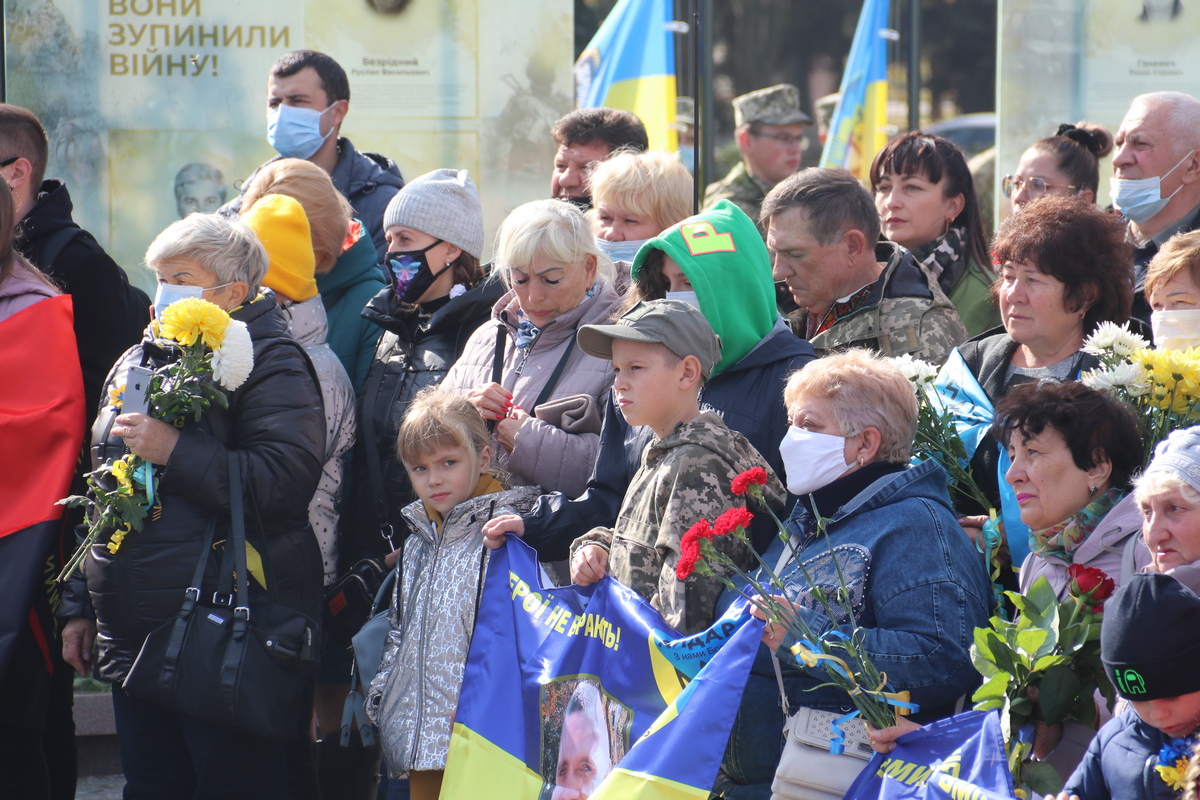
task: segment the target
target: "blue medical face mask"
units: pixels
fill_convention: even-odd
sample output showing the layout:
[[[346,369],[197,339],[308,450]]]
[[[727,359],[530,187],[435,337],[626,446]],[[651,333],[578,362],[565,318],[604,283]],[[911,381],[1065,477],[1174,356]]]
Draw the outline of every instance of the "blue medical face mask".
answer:
[[[281,156],[308,160],[318,150],[334,129],[323,136],[320,132],[321,117],[332,108],[334,103],[322,111],[281,104],[267,111],[267,140]]]
[[[632,262],[638,251],[647,240],[619,241],[611,241],[603,239],[597,237],[595,241],[598,248],[614,261],[625,261]]]
[[[695,155],[694,147],[689,145],[681,145],[678,149],[678,155],[680,160],[690,173],[694,173]]]
[[[665,299],[682,301],[691,305],[702,312],[697,294],[694,290],[689,290],[685,291],[668,291]]]
[[[205,287],[190,285],[180,285],[164,283],[159,283],[157,287],[154,304],[155,312],[155,318],[161,320],[167,307],[177,301],[187,298],[201,298],[206,291],[217,290],[232,285],[233,282],[211,287]]]
[[[1136,224],[1140,225],[1155,217],[1182,188],[1182,184],[1169,196],[1164,199],[1161,195],[1161,181],[1172,173],[1191,157],[1194,150],[1188,152],[1174,167],[1162,176],[1140,179],[1129,179],[1111,178],[1110,183],[1110,192],[1114,206],[1122,215]]]

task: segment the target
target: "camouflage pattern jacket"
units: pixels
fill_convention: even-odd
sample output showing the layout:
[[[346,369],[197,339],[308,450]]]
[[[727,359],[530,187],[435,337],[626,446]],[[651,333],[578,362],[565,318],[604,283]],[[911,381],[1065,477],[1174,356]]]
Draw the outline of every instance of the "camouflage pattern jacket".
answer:
[[[810,343],[819,356],[857,346],[868,348],[888,357],[906,354],[941,365],[956,346],[966,340],[967,332],[953,304],[930,274],[916,262],[906,249],[885,240],[876,246],[876,257],[885,267],[865,304],[855,313],[836,322],[829,328],[813,337]],[[803,309],[789,316],[798,335],[803,336],[806,313]]]
[[[762,202],[772,187],[749,173],[743,161],[735,165],[725,178],[708,186],[704,195],[703,211],[710,210],[720,199],[728,199],[741,209],[756,225],[765,238],[765,231],[759,221]]]
[[[759,465],[770,474],[765,496],[773,508],[782,508],[786,497],[784,488],[759,452],[738,432],[730,430],[715,413],[705,412],[690,422],[681,424],[667,437],[652,440],[643,454],[642,463],[627,491],[614,528],[596,527],[572,543],[571,555],[587,544],[596,544],[609,549],[608,574],[642,595],[676,629],[686,635],[705,629],[713,620],[716,601],[724,587],[718,577],[693,574],[681,583],[675,575],[683,534],[701,518],[711,521],[728,509],[746,505],[743,497],[732,495],[731,482],[737,474]],[[751,549],[733,536],[714,537],[713,543],[743,568],[751,567],[755,561]]]

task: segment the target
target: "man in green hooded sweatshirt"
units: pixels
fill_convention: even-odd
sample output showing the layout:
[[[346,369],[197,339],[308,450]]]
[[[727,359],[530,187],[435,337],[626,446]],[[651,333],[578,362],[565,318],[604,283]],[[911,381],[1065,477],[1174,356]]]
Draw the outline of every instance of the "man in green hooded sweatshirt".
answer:
[[[721,200],[714,207],[673,226],[645,244],[633,262],[631,294],[640,300],[681,299],[697,306],[722,341],[721,356],[699,396],[700,408],[717,413],[729,428],[741,433],[786,483],[778,447],[790,425],[781,395],[788,376],[816,357],[811,347],[793,334],[777,311],[769,255],[755,224],[733,202]],[[600,450],[585,492],[575,500],[558,493],[543,495],[528,515],[499,517],[484,526],[485,544],[500,547],[507,531],[519,535],[537,550],[542,561],[566,560],[571,542],[583,531],[614,524],[625,492],[654,434],[650,427],[630,427],[610,400],[602,427]],[[758,516],[750,530],[757,548],[763,551],[776,531],[766,515]]]

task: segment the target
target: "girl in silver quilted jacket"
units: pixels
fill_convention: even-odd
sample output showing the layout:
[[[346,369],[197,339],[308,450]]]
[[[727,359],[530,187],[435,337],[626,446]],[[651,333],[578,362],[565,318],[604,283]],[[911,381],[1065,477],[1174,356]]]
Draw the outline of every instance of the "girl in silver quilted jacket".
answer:
[[[411,404],[399,429],[397,450],[418,500],[402,509],[411,531],[401,548],[390,616],[391,625],[380,668],[367,693],[367,714],[380,729],[385,759],[391,776],[408,773],[412,800],[437,800],[446,763],[450,735],[475,619],[478,598],[487,563],[481,528],[495,514],[527,512],[539,493],[535,486],[507,490],[488,472],[492,462],[489,431],[476,410],[467,400],[435,387],[419,393]]]

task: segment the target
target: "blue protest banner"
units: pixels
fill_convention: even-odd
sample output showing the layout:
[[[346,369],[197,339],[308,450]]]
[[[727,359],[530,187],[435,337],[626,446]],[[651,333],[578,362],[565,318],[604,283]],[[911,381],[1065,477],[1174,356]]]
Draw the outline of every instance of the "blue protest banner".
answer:
[[[877,753],[845,795],[846,800],[1009,800],[1015,798],[1012,775],[1009,770],[997,712],[968,711],[930,724],[900,738],[894,750],[885,756]]]

